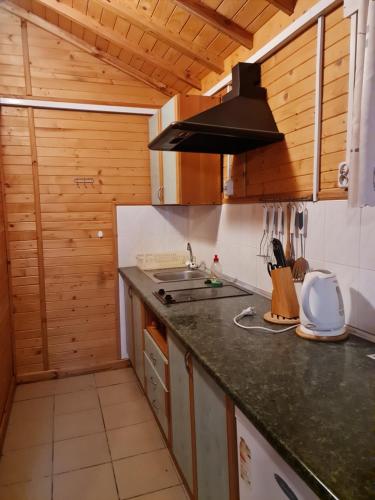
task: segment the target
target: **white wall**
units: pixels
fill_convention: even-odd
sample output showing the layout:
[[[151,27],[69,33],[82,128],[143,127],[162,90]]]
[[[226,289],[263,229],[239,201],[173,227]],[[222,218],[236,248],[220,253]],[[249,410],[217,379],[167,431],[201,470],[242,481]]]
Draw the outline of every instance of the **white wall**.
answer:
[[[346,201],[328,201],[306,204],[309,214],[306,256],[312,268],[326,268],[336,273],[343,293],[347,323],[366,332],[375,334],[375,208],[349,209]],[[189,239],[198,258],[210,263],[215,252],[219,254],[224,273],[230,275],[265,291],[271,291],[271,283],[263,258],[257,257],[262,231],[262,205],[226,205],[215,207],[191,207],[189,217]]]
[[[117,212],[118,250],[119,266],[122,267],[136,265],[136,255],[140,253],[161,252],[165,252],[178,250],[182,251],[186,250],[187,237],[188,231],[188,219],[189,211],[188,207],[160,207],[160,208],[149,206],[118,206]]]

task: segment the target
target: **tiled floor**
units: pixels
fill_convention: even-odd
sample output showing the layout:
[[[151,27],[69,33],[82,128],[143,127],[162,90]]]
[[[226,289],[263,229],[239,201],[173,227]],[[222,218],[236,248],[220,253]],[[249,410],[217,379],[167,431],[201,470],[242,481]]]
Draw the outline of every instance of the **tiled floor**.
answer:
[[[148,500],[187,500],[187,496],[146,400],[139,387],[131,368],[64,379],[22,385],[17,388],[0,464],[0,500],[119,500],[127,499]]]

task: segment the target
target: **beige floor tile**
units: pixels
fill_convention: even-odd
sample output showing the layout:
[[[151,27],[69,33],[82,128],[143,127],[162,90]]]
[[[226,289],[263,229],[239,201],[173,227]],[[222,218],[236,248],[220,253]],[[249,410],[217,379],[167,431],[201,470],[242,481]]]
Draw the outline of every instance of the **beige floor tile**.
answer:
[[[92,409],[99,408],[99,402],[97,393],[96,389],[87,389],[82,391],[65,394],[55,395],[55,415],[67,414]]]
[[[17,482],[30,481],[36,478],[46,477],[52,475],[52,444],[48,444],[19,450],[15,450],[7,452],[1,457],[0,464],[0,485],[4,485]]]
[[[105,463],[110,461],[110,456],[107,443],[107,439],[105,433],[100,433],[61,441],[54,443],[54,474]]]
[[[0,486],[0,500],[51,500],[52,496],[51,477],[47,478],[42,478],[38,479],[28,482],[23,482],[11,485],[5,486]]]
[[[114,462],[114,467],[116,479],[121,499],[127,499],[144,494],[153,492],[179,484],[180,480],[176,472],[168,451],[166,449],[119,460]]]
[[[130,500],[190,500],[187,494],[182,486],[175,486],[170,488],[161,490],[148,494],[139,496],[134,498]]]
[[[165,444],[162,438],[161,434],[155,421],[152,420],[147,422],[129,426],[118,429],[107,431],[108,440],[112,458],[114,460],[132,456],[153,451],[160,449],[165,448]]]
[[[143,393],[139,387],[137,382],[130,382],[122,384],[114,385],[106,387],[98,388],[98,392],[100,400],[102,406],[116,404],[123,402],[133,401],[142,397]]]
[[[18,401],[49,396],[53,395],[55,391],[56,380],[50,380],[46,381],[42,381],[33,383],[19,385],[16,390],[15,394],[14,401]]]
[[[15,402],[12,407],[9,423],[12,424],[19,422],[23,422],[30,419],[52,418],[53,414],[53,396],[47,396],[49,397],[38,398]]]
[[[44,418],[26,420],[23,422],[19,421],[8,426],[4,444],[4,452],[6,451],[20,449],[40,445],[47,444],[52,442],[52,437],[53,419],[50,417]]]
[[[103,406],[102,408],[105,425],[107,430],[122,427],[129,425],[136,424],[151,420],[154,418],[145,397],[136,400],[109,406]]]
[[[55,394],[61,394],[74,392],[92,388],[95,387],[95,380],[93,374],[89,374],[85,375],[77,376],[73,377],[69,377],[62,379],[57,380],[55,388]]]
[[[54,440],[56,441],[87,435],[104,431],[104,425],[100,409],[93,409],[80,412],[60,415],[56,415],[54,423]]]
[[[118,498],[111,463],[97,466],[57,475],[53,477],[54,487],[54,500],[117,500]]]
[[[95,373],[95,381],[97,387],[102,387],[119,384],[127,382],[135,381],[136,377],[132,368],[127,368],[123,369],[119,369]]]

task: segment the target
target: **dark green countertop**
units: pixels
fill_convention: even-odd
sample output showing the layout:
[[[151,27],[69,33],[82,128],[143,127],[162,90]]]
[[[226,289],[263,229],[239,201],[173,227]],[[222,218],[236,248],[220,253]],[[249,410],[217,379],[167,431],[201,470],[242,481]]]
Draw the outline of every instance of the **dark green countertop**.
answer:
[[[121,275],[129,281],[145,302],[194,354],[241,410],[291,466],[322,499],[365,500],[375,499],[375,361],[366,355],[375,353],[375,345],[352,335],[343,343],[320,343],[301,339],[292,331],[280,334],[242,330],[233,324],[233,317],[250,305],[256,306],[257,316],[242,320],[248,324],[271,326],[261,319],[270,306],[269,300],[259,295],[177,304],[165,306],[151,294],[160,287],[136,267],[120,268]],[[162,284],[165,289],[189,288],[202,285],[201,279],[196,281]]]

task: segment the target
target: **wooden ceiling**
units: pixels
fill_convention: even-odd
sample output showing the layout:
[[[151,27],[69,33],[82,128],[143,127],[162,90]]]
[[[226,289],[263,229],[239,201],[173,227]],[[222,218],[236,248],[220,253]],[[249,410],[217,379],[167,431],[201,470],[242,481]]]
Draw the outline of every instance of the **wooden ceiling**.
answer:
[[[280,9],[289,15],[293,12],[295,0],[87,0],[0,0],[0,5],[29,21],[71,42],[107,62],[169,95],[201,88],[201,79],[211,71],[223,73],[225,59],[241,45],[251,49],[253,34]]]

